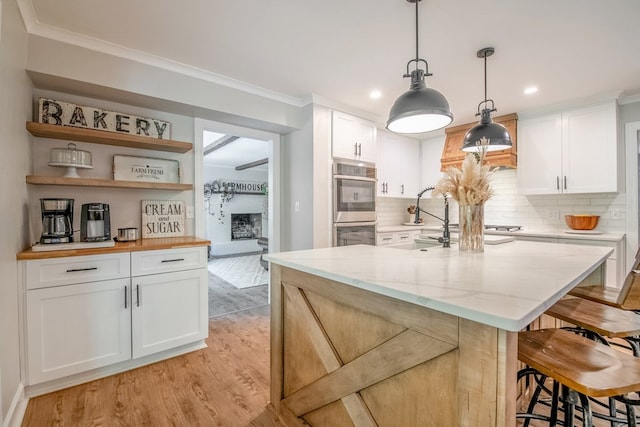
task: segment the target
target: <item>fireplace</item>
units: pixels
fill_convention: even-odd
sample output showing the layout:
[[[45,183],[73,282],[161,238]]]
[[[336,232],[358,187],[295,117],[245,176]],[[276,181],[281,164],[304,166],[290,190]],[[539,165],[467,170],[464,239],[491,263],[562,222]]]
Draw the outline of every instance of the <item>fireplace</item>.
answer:
[[[262,237],[262,217],[261,213],[241,213],[235,214],[231,213],[231,241],[257,239]]]

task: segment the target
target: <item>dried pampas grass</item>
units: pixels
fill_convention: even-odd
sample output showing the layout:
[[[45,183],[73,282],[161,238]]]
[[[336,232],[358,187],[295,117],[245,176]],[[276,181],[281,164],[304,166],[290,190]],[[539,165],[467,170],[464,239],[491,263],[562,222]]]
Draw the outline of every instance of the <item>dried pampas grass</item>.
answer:
[[[484,161],[489,141],[487,138],[482,138],[478,143],[480,150],[478,153],[469,153],[465,158],[460,169],[454,167],[450,167],[445,171],[445,175],[438,181],[433,192],[435,194],[449,195],[461,205],[476,205],[485,203],[493,194],[489,181],[490,176],[498,168],[491,169]]]

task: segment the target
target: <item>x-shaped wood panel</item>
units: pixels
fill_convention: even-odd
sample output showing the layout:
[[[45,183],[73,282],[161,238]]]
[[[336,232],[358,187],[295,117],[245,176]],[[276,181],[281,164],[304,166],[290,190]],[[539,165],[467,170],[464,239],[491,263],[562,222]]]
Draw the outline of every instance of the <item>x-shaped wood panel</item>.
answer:
[[[338,400],[341,400],[355,427],[372,427],[377,425],[374,419],[358,391],[412,368],[457,348],[455,345],[425,335],[410,329],[406,329],[394,337],[345,364],[341,360],[303,291],[295,287],[283,284],[284,291],[291,303],[289,308],[293,311],[293,315],[301,324],[309,336],[313,348],[327,373],[326,375],[285,397],[282,402],[298,417]]]

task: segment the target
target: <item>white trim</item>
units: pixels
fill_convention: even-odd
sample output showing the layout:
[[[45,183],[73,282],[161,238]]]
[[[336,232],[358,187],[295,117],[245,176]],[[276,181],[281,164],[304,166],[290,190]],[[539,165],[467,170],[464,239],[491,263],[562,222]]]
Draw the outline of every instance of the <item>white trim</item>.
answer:
[[[205,238],[205,222],[203,208],[204,204],[203,151],[203,131],[208,130],[214,132],[266,141],[270,143],[269,156],[268,184],[269,188],[268,201],[269,206],[268,227],[269,252],[280,252],[280,191],[281,185],[280,168],[280,135],[274,133],[257,130],[199,118],[195,118],[194,123],[194,157],[194,197],[195,207],[194,211],[195,221],[195,235]]]
[[[623,95],[619,100],[619,105],[623,105],[640,102],[640,94],[633,94],[631,95]]]
[[[28,33],[42,37],[126,59],[213,83],[294,106],[301,107],[308,103],[308,98],[298,98],[280,93],[199,68],[137,50],[122,46],[96,38],[40,23],[37,19],[31,0],[17,0],[18,6]]]
[[[626,190],[626,228],[627,256],[625,270],[628,270],[627,266],[631,266],[639,245],[639,214],[638,181],[639,177],[638,170],[640,167],[639,161],[640,135],[640,121],[625,123],[625,128]]]
[[[20,383],[13,398],[6,417],[2,425],[4,427],[20,427],[22,423],[25,414],[29,399],[25,397],[24,388],[22,383]]]

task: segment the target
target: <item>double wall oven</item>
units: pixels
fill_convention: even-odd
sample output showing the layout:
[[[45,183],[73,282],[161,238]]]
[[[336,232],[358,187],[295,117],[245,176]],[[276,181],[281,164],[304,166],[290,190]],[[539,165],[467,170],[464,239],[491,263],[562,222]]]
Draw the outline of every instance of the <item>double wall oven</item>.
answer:
[[[375,164],[341,159],[334,159],[333,168],[333,198],[334,246],[342,246],[358,244],[375,245],[376,221],[376,173]]]

